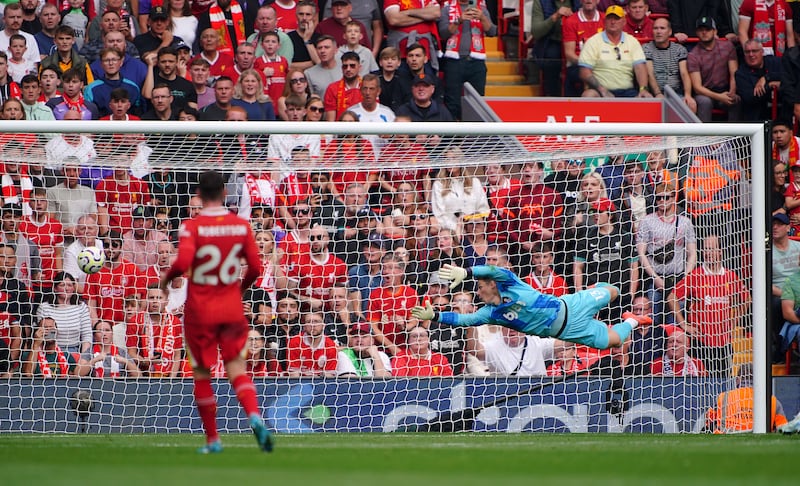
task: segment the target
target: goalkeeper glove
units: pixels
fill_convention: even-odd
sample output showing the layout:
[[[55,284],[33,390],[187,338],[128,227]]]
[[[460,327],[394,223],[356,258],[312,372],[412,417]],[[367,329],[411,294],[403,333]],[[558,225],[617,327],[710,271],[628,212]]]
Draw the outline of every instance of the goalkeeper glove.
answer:
[[[438,274],[440,278],[451,281],[449,287],[451,290],[458,286],[461,282],[467,278],[468,274],[466,269],[455,266],[449,264],[445,264],[439,269]]]
[[[411,315],[415,318],[421,320],[431,320],[434,318],[435,314],[432,304],[429,302],[425,302],[425,307],[416,306],[411,309]]]

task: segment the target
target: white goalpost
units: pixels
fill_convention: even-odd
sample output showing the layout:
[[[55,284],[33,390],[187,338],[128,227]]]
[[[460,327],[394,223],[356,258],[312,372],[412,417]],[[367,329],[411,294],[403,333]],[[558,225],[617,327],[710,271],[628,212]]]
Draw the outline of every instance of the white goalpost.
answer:
[[[584,432],[702,432],[726,427],[708,418],[720,394],[733,390],[745,369],[752,369],[752,433],[768,433],[768,310],[767,135],[762,124],[683,124],[194,122],[0,121],[5,241],[15,232],[39,247],[34,257],[17,256],[17,266],[5,271],[30,289],[24,306],[8,301],[0,334],[0,432],[198,432],[200,425],[193,408],[190,367],[186,364],[179,290],[163,301],[148,290],[177,251],[178,225],[200,208],[193,198],[198,173],[213,168],[225,175],[228,208],[251,221],[263,260],[262,277],[245,296],[252,334],[246,350],[268,425],[280,433],[432,430]],[[620,296],[596,317],[610,326],[622,322],[627,311],[652,317],[621,350],[604,351],[517,335],[496,327],[454,328],[410,317],[410,307],[429,301],[441,312],[472,313],[481,307],[473,280],[449,291],[436,272],[443,264],[504,266],[541,292],[561,297],[606,282],[620,289]],[[106,320],[114,333],[113,346],[130,361],[108,368],[98,357],[100,334],[63,319],[55,341],[35,346],[38,327],[60,301],[54,278],[62,271],[75,273],[74,246],[116,245],[137,270],[119,283],[99,276],[74,275],[77,297],[91,309],[91,326]],[[213,371],[219,400],[221,432],[247,430],[220,367]],[[86,219],[66,198],[73,180],[94,195],[98,213]],[[47,239],[39,229],[47,219],[59,222],[60,234]],[[6,221],[12,204],[20,206],[16,228]],[[323,318],[322,336],[306,320],[313,314]]]

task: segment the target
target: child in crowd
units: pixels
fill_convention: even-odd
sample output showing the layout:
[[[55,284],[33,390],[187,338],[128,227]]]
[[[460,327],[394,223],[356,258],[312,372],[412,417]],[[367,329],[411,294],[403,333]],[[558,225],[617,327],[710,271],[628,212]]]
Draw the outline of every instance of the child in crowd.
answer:
[[[37,74],[37,65],[23,56],[27,50],[27,41],[25,37],[19,34],[15,34],[10,37],[8,50],[11,56],[8,60],[8,75],[17,83],[21,83],[22,78],[27,74]]]
[[[524,282],[540,292],[558,297],[565,295],[568,291],[565,279],[561,276],[555,273],[553,269],[554,258],[552,244],[548,242],[536,242],[533,247],[531,253],[531,259],[533,266],[531,273],[525,277]]]
[[[390,108],[395,112],[404,102],[404,96],[402,86],[402,82],[396,74],[401,64],[400,52],[396,47],[389,46],[382,50],[379,57],[379,62],[380,68],[379,73],[381,84],[381,88],[380,103]]]
[[[264,51],[263,55],[255,60],[254,67],[256,71],[263,73],[266,80],[265,87],[265,92],[274,103],[282,96],[286,81],[286,74],[288,71],[289,65],[287,59],[277,54],[280,47],[280,40],[277,32],[268,32],[263,35],[261,46]]]
[[[379,70],[379,67],[370,49],[360,44],[363,37],[361,30],[361,24],[357,21],[351,20],[345,24],[345,32],[344,37],[347,43],[338,48],[337,59],[341,59],[341,56],[346,52],[355,52],[360,57],[361,67],[359,76],[363,76],[371,72]]]

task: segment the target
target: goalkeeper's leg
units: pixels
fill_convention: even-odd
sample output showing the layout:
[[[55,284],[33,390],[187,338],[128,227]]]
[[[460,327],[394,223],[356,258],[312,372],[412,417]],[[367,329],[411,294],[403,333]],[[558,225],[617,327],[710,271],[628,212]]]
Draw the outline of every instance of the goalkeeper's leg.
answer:
[[[605,283],[599,283],[589,289],[562,297],[562,299],[567,305],[568,314],[566,328],[559,338],[563,340],[587,345],[599,349],[604,349],[621,346],[627,339],[634,328],[638,326],[641,322],[635,317],[624,316],[627,318],[623,322],[615,324],[610,330],[606,324],[593,318],[597,313],[618,297],[619,291],[616,287]]]

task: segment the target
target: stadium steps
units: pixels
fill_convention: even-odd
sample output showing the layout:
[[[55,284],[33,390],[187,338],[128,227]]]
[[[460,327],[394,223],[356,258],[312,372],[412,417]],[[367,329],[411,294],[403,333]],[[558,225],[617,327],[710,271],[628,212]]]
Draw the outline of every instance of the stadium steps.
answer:
[[[520,73],[520,67],[517,61],[505,59],[503,52],[499,48],[499,37],[486,37],[486,42],[487,60],[486,58],[487,74],[486,96],[499,97],[530,97],[539,95],[539,86],[530,84],[524,75]]]
[[[732,340],[733,356],[733,376],[737,376],[739,367],[744,364],[752,363],[753,359],[753,348],[752,337],[748,337],[742,328],[736,327],[733,332]]]

